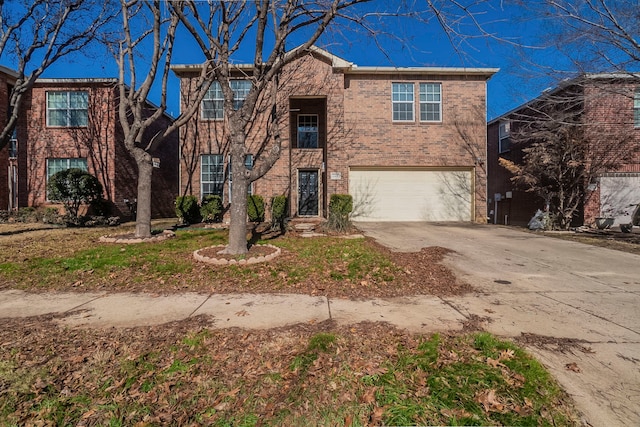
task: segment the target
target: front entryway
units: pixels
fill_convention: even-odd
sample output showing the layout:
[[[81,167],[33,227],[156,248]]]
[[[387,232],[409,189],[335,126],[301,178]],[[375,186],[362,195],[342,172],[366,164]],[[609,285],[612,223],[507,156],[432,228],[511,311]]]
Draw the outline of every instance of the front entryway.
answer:
[[[298,171],[298,215],[303,216],[318,216],[318,173],[317,169],[312,171]]]

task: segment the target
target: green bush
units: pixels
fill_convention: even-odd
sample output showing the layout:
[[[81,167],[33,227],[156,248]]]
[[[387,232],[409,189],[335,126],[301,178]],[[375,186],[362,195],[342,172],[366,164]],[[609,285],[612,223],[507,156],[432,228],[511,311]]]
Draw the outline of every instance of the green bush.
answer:
[[[287,213],[287,197],[284,195],[279,195],[271,198],[271,228],[275,230],[284,231],[284,221],[286,217]]]
[[[207,195],[203,200],[200,209],[200,214],[202,218],[202,221],[209,223],[214,222],[222,222],[222,217],[223,209],[222,198],[218,195]]]
[[[64,206],[67,214],[73,217],[78,217],[78,210],[81,204],[85,203],[90,204],[102,198],[103,188],[100,182],[96,177],[81,169],[77,168],[72,168],[58,172],[49,178],[47,185],[48,198],[53,201],[61,202]]]
[[[180,220],[184,224],[195,224],[201,222],[200,209],[197,197],[192,195],[188,195],[184,196],[177,196],[175,203],[175,209],[176,215]]]
[[[353,200],[351,195],[345,194],[334,194],[330,196],[329,210],[329,214],[327,226],[331,230],[343,232],[349,229],[350,226],[349,215],[352,211],[353,207]]]
[[[258,195],[249,195],[247,202],[247,212],[249,221],[254,222],[260,222],[264,221],[265,210],[264,201],[263,197]]]

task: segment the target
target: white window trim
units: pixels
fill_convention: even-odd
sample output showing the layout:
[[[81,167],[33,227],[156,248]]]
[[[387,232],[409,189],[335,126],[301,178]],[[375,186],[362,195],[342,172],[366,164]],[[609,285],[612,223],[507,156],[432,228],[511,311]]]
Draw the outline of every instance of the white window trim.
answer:
[[[224,172],[224,157],[220,154],[202,154],[200,158],[200,195],[201,199],[204,199],[205,195],[204,189],[204,185],[205,181],[203,181],[203,169],[204,165],[202,160],[204,156],[221,156],[222,160],[223,174]],[[206,183],[211,183],[215,185],[216,181],[206,181]],[[224,177],[223,175],[223,180],[221,184],[224,190]],[[224,197],[224,191],[223,189],[221,197]],[[209,195],[210,193],[206,194]]]
[[[499,134],[498,143],[498,152],[501,153],[509,152],[511,149],[511,142],[508,148],[503,149],[503,145],[502,141],[506,139],[511,139],[511,121],[500,121],[498,127]],[[503,132],[503,126],[505,130],[503,134]]]
[[[419,82],[419,112],[418,110],[419,117],[419,121],[422,123],[442,123],[443,119],[443,113],[442,115],[443,107],[443,96],[442,83],[438,82]],[[438,85],[440,89],[439,91],[440,101],[421,101],[420,96],[422,93],[422,89],[423,85]],[[429,105],[438,104],[438,110],[439,120],[422,120],[422,110],[421,105]]]
[[[634,126],[636,129],[640,129],[640,87],[636,87],[634,93],[634,101],[633,110],[634,122]]]
[[[391,97],[392,109],[391,107],[392,122],[397,123],[415,123],[415,82],[392,82],[391,89]],[[412,97],[411,106],[412,118],[404,120],[396,119],[394,117],[394,108],[393,108],[395,104],[408,104],[410,101],[394,101],[393,98],[394,92],[393,88],[395,84],[404,85],[411,85],[412,89]]]
[[[66,91],[62,90],[60,91],[46,91],[45,95],[46,127],[55,128],[84,128],[88,127],[88,113],[89,105],[84,109],[72,109],[77,111],[83,110],[87,111],[87,124],[75,126],[70,124],[70,115],[67,113],[72,110],[70,106],[70,100],[69,98],[71,93],[87,93],[87,103],[89,98],[89,93],[85,90],[68,90]],[[59,125],[51,124],[50,121],[49,94],[53,93],[65,93],[67,96],[67,105],[66,112],[67,110],[66,125]]]
[[[297,127],[296,138],[297,136],[296,145],[297,149],[316,149],[320,148],[320,138],[319,140],[320,135],[319,130],[319,114],[299,114],[297,117]],[[300,124],[300,117],[316,117],[316,141],[317,145],[315,148],[305,147],[300,147],[300,130],[299,132]]]
[[[224,94],[221,89],[222,98],[207,98],[208,91],[215,85],[220,85],[219,81],[213,81],[209,89],[202,100],[200,106],[200,116],[202,120],[211,121],[220,121],[224,120]],[[222,109],[220,117],[205,117],[203,105],[205,101],[222,101]],[[240,101],[241,99],[243,103],[247,96],[238,97],[237,95],[240,92],[234,91],[234,102]],[[241,81],[250,82],[250,79],[231,79],[229,82],[231,86],[231,81]],[[212,111],[216,111],[215,109]]]

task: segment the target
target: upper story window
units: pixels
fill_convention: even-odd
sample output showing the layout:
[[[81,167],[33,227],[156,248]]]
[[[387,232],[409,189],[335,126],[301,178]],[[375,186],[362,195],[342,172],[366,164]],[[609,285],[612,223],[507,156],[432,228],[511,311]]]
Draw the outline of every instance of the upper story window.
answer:
[[[499,123],[499,153],[501,153],[509,151],[511,147],[511,136],[510,121],[504,121]]]
[[[47,126],[58,127],[86,127],[88,124],[88,92],[84,91],[58,91],[54,92],[47,92]]]
[[[312,114],[298,114],[297,141],[297,148],[318,148],[319,134],[318,115]]]
[[[420,121],[431,122],[440,122],[442,119],[442,108],[441,85],[440,83],[420,83]]]
[[[202,114],[202,118],[207,119],[222,119],[224,116],[224,96],[220,82],[214,81],[209,88],[203,99],[201,106]],[[251,88],[251,82],[248,80],[230,80],[230,86],[234,94],[233,107],[237,111],[242,105]]]
[[[635,89],[634,98],[634,125],[636,128],[640,128],[640,87],[639,87]]]
[[[392,103],[393,121],[404,122],[410,122],[414,121],[414,83],[392,83]]]

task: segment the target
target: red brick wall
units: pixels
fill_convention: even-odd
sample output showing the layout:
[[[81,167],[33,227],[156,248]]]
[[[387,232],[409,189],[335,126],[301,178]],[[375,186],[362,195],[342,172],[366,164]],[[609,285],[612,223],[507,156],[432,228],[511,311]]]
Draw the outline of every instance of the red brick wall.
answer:
[[[9,200],[8,169],[9,165],[9,147],[8,145],[0,150],[0,210],[4,210],[8,208]],[[0,123],[5,124],[7,119],[9,103],[9,90],[7,77],[4,73],[0,72]]]
[[[475,171],[476,196],[475,201],[475,219],[481,222],[486,219],[486,118],[485,114],[486,82],[484,77],[467,77],[409,75],[345,74],[334,70],[326,58],[308,55],[290,66],[282,79],[283,84],[279,91],[280,131],[282,138],[281,157],[271,170],[254,184],[254,194],[263,195],[268,202],[273,195],[285,194],[289,197],[292,215],[296,215],[298,169],[318,170],[322,190],[319,215],[326,215],[327,202],[331,194],[348,192],[349,167],[354,166],[409,166],[467,168]],[[204,120],[198,115],[181,130],[181,194],[192,194],[200,196],[200,154],[228,153],[222,121]],[[408,124],[392,122],[391,83],[398,81],[416,81],[415,95],[418,100],[418,82],[442,82],[443,123],[431,124],[417,122]],[[295,125],[295,115],[316,112],[322,118],[326,116],[325,147],[317,149],[290,149],[290,138],[296,138],[290,126]],[[191,81],[187,78],[181,78],[183,105],[188,102]],[[261,127],[258,122],[253,126],[249,141],[260,141]],[[332,172],[339,173],[340,179],[327,179]],[[256,153],[256,145],[249,142],[251,153]]]

